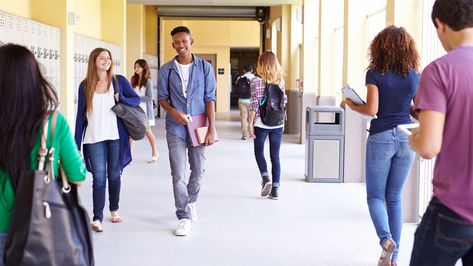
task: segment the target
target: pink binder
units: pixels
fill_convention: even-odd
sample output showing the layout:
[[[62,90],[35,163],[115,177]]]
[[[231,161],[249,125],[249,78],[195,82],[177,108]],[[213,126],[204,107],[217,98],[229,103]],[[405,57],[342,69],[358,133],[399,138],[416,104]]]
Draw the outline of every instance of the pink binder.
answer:
[[[198,128],[207,127],[208,125],[208,120],[207,116],[205,113],[198,115],[193,115],[192,117],[192,121],[187,124],[188,131],[191,138],[191,145],[194,147],[198,146],[203,145],[199,140],[198,136],[197,131]]]

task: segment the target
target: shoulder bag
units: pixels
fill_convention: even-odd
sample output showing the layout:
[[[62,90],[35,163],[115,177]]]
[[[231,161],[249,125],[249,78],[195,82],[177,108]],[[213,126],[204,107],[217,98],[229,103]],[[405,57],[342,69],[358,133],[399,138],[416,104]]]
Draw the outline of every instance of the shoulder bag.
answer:
[[[93,249],[89,218],[87,212],[80,204],[76,186],[69,183],[64,171],[58,161],[59,171],[59,178],[54,177],[53,166],[55,147],[46,148],[46,143],[48,127],[48,119],[46,119],[41,136],[41,146],[38,153],[39,157],[38,170],[23,170],[18,183],[15,187],[15,197],[10,227],[7,237],[4,259],[6,266],[35,265],[61,266],[65,265],[86,266],[94,265]],[[52,121],[51,139],[53,139],[58,111],[54,111]]]
[[[120,102],[116,102],[115,106],[113,106],[111,110],[122,120],[127,131],[130,137],[134,140],[138,140],[143,139],[146,134],[148,119],[146,114],[143,109],[139,106],[132,106],[124,104]],[[118,76],[114,76],[114,86],[115,94],[120,92],[119,87]]]

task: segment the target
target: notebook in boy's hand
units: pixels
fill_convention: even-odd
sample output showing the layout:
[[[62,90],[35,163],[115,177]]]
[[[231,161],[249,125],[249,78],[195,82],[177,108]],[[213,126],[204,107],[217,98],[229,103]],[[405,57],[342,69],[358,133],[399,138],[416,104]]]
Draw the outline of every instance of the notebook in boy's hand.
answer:
[[[203,126],[205,127],[200,127],[196,129],[197,136],[200,144],[204,144],[205,140],[208,130],[208,126]],[[218,137],[216,133],[215,136],[215,141],[218,141]]]
[[[199,141],[197,134],[197,128],[208,126],[208,121],[207,116],[204,112],[203,114],[196,115],[192,115],[192,117],[191,121],[187,123],[187,127],[191,140],[191,145],[194,147],[202,145]]]

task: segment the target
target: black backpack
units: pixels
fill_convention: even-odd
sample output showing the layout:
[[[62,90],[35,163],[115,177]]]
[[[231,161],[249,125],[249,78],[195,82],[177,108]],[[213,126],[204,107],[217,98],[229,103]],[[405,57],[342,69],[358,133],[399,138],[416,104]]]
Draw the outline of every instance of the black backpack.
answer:
[[[269,126],[278,126],[283,125],[284,121],[286,108],[285,109],[284,97],[284,93],[278,85],[269,83],[267,83],[265,89],[264,97],[260,104],[259,109],[261,119],[263,124]]]
[[[246,76],[240,76],[237,81],[235,85],[236,91],[238,98],[251,98],[250,81]]]

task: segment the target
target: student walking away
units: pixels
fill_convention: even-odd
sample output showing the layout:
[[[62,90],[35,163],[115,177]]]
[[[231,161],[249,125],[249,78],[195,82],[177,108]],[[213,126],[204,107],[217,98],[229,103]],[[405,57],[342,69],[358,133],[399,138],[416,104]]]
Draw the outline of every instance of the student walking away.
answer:
[[[397,128],[397,125],[412,123],[410,116],[411,103],[416,93],[419,76],[418,70],[419,58],[415,42],[403,27],[389,26],[376,35],[369,48],[370,61],[366,75],[367,97],[366,105],[355,105],[350,99],[346,99],[346,104],[355,111],[368,116],[378,116],[371,123],[366,148],[366,181],[367,199],[370,215],[382,248],[382,253],[377,266],[397,265],[403,219],[402,214],[402,196],[403,188],[414,159],[414,152],[409,148],[407,135]]]
[[[409,145],[423,158],[429,159],[437,156],[433,178],[433,196],[416,231],[410,266],[453,266],[461,258],[463,265],[473,265],[473,148],[472,142],[473,115],[473,0],[435,0],[431,16],[439,38],[447,54],[429,64],[422,73],[418,91],[415,101],[415,110],[418,111],[419,127],[409,138]]]
[[[132,106],[138,106],[140,102],[139,96],[135,93],[127,79],[120,75],[114,77],[113,72],[112,56],[109,50],[102,48],[96,48],[90,53],[86,78],[80,83],[78,94],[78,104],[75,133],[75,141],[80,151],[83,145],[83,154],[88,171],[92,173],[93,179],[93,214],[92,231],[103,232],[103,210],[105,205],[106,185],[108,179],[109,207],[111,214],[111,223],[117,223],[122,221],[118,212],[119,204],[122,171],[132,160],[128,133],[125,128],[122,120],[110,109],[118,102]],[[118,78],[119,88],[116,88],[119,93],[114,93],[115,78]]]
[[[241,131],[242,135],[241,140],[245,140],[248,136],[248,125],[249,107],[251,100],[251,96],[250,81],[254,78],[253,69],[253,65],[245,65],[244,68],[245,73],[237,78],[235,85],[235,91],[239,99],[238,102],[238,106],[240,111],[241,127]]]
[[[152,81],[150,77],[151,74],[148,63],[143,59],[139,59],[135,61],[134,68],[135,72],[131,79],[131,85],[134,89],[136,93],[140,96],[141,100],[140,106],[147,114],[149,123],[147,127],[146,134],[151,146],[152,152],[151,160],[147,163],[154,163],[158,161],[159,155],[157,151],[156,143],[156,139],[150,127],[155,125],[155,120],[153,108],[153,88]],[[134,140],[130,139],[131,146],[134,147]]]
[[[274,53],[270,51],[266,51],[259,57],[256,71],[258,75],[251,80],[251,99],[249,116],[250,132],[250,137],[254,139],[254,151],[255,157],[260,173],[262,179],[261,186],[261,196],[276,200],[278,199],[279,193],[281,167],[280,166],[280,149],[285,118],[285,109],[287,98],[284,89],[283,70]],[[269,175],[267,164],[264,153],[264,143],[269,136],[269,140],[270,156],[272,169],[271,174],[272,180]]]
[[[193,42],[189,28],[180,25],[171,31],[172,41],[172,47],[176,50],[177,56],[161,67],[158,80],[158,97],[160,105],[167,111],[166,118],[166,136],[168,145],[176,212],[179,223],[174,233],[178,236],[185,236],[190,233],[191,221],[197,221],[197,214],[196,203],[201,186],[201,181],[204,171],[204,158],[205,147],[213,144],[216,138],[215,117],[215,107],[216,83],[212,66],[207,62],[190,53]],[[204,146],[191,146],[191,139],[186,126],[191,115],[199,115],[206,114],[208,121],[208,129],[205,139]],[[187,154],[191,170],[189,179],[186,175],[186,154]]]
[[[13,205],[19,197],[31,197],[31,195],[19,195],[15,193],[15,188],[22,182],[20,173],[24,170],[34,170],[38,168],[38,153],[40,146],[42,129],[45,118],[58,107],[58,98],[55,91],[42,75],[34,56],[27,48],[13,44],[8,44],[0,47],[0,110],[0,120],[2,124],[0,130],[0,266],[4,264],[4,249],[12,215]],[[53,166],[56,177],[58,173],[57,157],[61,157],[61,166],[67,174],[68,181],[81,186],[86,174],[86,170],[76,146],[65,117],[59,113],[56,122],[53,141],[47,137],[47,147],[54,147],[56,157]],[[51,123],[48,123],[48,137],[51,136]]]

